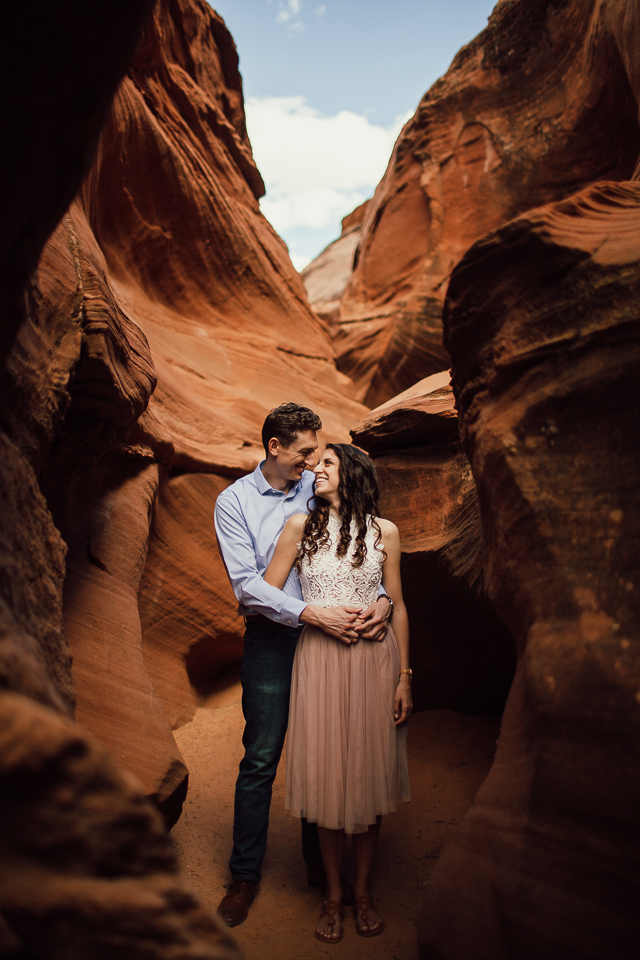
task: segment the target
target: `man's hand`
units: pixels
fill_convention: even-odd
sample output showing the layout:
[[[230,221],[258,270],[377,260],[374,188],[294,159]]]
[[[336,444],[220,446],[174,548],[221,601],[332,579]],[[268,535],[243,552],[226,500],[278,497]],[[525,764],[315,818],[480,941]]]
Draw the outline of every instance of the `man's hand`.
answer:
[[[362,613],[355,627],[357,633],[361,639],[377,642],[383,642],[387,631],[387,625],[391,610],[391,606],[388,600],[383,597],[381,597]]]
[[[355,629],[355,625],[362,614],[362,608],[354,605],[345,605],[325,608],[311,605],[307,605],[300,616],[302,622],[311,626],[315,626],[346,644],[357,642],[360,638]]]

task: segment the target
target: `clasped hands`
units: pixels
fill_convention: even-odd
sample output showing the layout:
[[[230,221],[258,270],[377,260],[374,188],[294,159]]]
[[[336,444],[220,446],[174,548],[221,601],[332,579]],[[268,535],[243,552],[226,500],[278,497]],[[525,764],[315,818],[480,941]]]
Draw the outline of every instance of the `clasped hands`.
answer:
[[[303,622],[319,627],[325,632],[346,644],[355,643],[362,639],[380,643],[385,638],[390,611],[390,604],[383,596],[365,609],[351,604],[325,608],[309,606],[303,612]]]

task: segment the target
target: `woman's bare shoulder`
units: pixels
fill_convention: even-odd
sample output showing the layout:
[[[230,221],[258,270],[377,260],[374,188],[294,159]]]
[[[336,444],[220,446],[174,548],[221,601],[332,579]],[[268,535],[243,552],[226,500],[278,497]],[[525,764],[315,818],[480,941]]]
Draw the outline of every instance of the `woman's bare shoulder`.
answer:
[[[399,532],[397,526],[392,521],[378,517],[376,520],[380,528],[383,537],[399,537]]]
[[[307,514],[299,513],[291,516],[286,522],[285,527],[292,532],[302,532],[307,518]]]

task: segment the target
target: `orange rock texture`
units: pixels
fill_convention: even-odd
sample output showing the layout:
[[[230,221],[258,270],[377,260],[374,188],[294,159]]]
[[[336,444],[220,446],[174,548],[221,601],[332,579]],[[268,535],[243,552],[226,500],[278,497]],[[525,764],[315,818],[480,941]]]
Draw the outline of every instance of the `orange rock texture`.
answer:
[[[71,406],[47,470],[47,494],[57,526],[69,547],[65,588],[65,624],[73,655],[78,718],[131,768],[172,820],[178,815],[187,773],[169,729],[191,718],[206,682],[241,656],[242,628],[215,541],[212,520],[215,497],[230,480],[254,468],[262,456],[260,428],[268,409],[292,397],[318,410],[332,436],[342,437],[363,408],[345,396],[351,384],[336,370],[332,342],[307,303],[302,282],[290,262],[285,246],[260,213],[257,199],[264,189],[247,140],[237,53],[225,25],[203,0],[158,4],[102,131],[96,158],[69,213],[43,253],[40,270],[63,250],[76,272],[82,331],[80,353],[70,386]]]
[[[180,876],[162,817],[144,796],[135,777],[123,771],[101,744],[92,740],[80,725],[20,694],[4,691],[0,699],[0,792],[3,816],[0,828],[0,907],[0,949],[4,956],[73,957],[145,957],[170,960],[178,956],[223,960],[237,960],[239,953],[232,940]]]
[[[399,137],[386,172],[368,208],[355,258],[356,266],[342,298],[338,341],[339,365],[357,383],[358,399],[374,407],[427,375],[450,367],[442,341],[441,309],[451,271],[472,242],[526,210],[565,197],[598,179],[623,180],[632,175],[640,147],[637,98],[638,76],[635,66],[638,10],[634,3],[596,0],[500,0],[485,30],[457,54],[447,74],[430,89]]]
[[[515,669],[515,647],[508,629],[487,601],[484,580],[486,559],[479,517],[476,488],[468,460],[460,445],[457,414],[448,372],[433,375],[367,414],[352,432],[354,442],[367,451],[374,461],[381,491],[380,513],[398,526],[402,548],[401,569],[404,595],[411,624],[411,660],[414,671],[413,696],[415,709],[449,708],[471,713],[501,714]]]
[[[493,767],[454,840],[435,869],[428,892],[423,932],[423,957],[453,960],[518,956],[626,960],[635,954],[640,933],[637,905],[640,858],[637,829],[640,794],[637,772],[640,755],[640,665],[637,560],[640,547],[640,457],[634,431],[640,405],[638,304],[640,292],[640,183],[604,183],[517,218],[472,246],[453,273],[443,318],[463,441],[476,480],[487,560],[486,579],[490,599],[517,641],[519,660]]]
[[[354,256],[361,237],[363,223],[370,201],[366,201],[342,219],[341,236],[322,251],[301,273],[309,301],[314,311],[327,326],[331,335],[335,336],[338,330],[341,300],[343,293],[352,274]]]
[[[630,178],[640,150],[639,6],[622,0],[500,0],[484,33],[462,50],[404,129],[374,199],[344,225],[344,235],[305,278],[316,285],[314,314],[284,245],[259,212],[263,186],[247,139],[237,53],[223,22],[204,0],[122,0],[56,3],[9,4],[0,57],[0,237],[0,790],[4,815],[0,843],[0,954],[23,956],[237,957],[236,950],[180,879],[158,809],[173,823],[187,788],[187,771],[170,729],[187,721],[219,672],[239,659],[242,632],[212,529],[213,506],[220,491],[261,459],[260,426],[269,408],[293,398],[317,410],[331,439],[353,437],[375,458],[383,485],[382,512],[396,521],[403,537],[403,572],[414,631],[418,705],[499,710],[513,671],[513,642],[519,657],[494,766],[427,888],[421,951],[425,960],[632,960],[637,940],[638,611],[636,572],[640,530],[637,444],[640,185]]]
[[[152,797],[170,822],[178,816],[188,774],[169,728],[193,713],[200,689],[239,655],[242,631],[213,536],[212,509],[219,490],[260,460],[259,431],[267,410],[293,397],[317,409],[332,436],[344,439],[364,408],[349,398],[350,381],[336,370],[333,343],[311,309],[284,245],[258,211],[262,187],[246,134],[237,53],[223,22],[203,0],[161,0],[150,15],[151,2],[46,5],[38,0],[28,8],[12,5],[2,40],[2,207],[0,293],[2,324],[0,493],[3,509],[0,533],[0,781],[5,816],[1,846],[0,953],[50,956],[232,957],[238,953],[179,878],[162,821],[147,798]]]

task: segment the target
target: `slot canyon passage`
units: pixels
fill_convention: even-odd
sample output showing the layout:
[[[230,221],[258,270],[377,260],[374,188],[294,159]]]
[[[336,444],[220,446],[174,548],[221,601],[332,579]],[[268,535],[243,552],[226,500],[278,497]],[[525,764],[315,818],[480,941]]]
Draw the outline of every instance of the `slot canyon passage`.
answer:
[[[640,678],[638,668],[640,505],[637,430],[640,411],[640,8],[635,0],[499,0],[484,31],[461,50],[406,123],[373,198],[344,219],[341,236],[299,275],[258,204],[265,188],[247,135],[237,51],[223,20],[204,0],[68,0],[63,4],[8,2],[1,40],[0,505],[0,956],[17,960],[178,960],[325,956],[457,960],[636,960],[638,946]],[[284,811],[279,770],[264,881],[247,923],[230,933],[215,920],[229,853],[233,781],[241,751],[238,670],[243,629],[216,544],[212,516],[217,495],[261,460],[260,428],[267,411],[288,398],[310,406],[323,418],[323,440],[353,441],[373,457],[382,487],[381,514],[398,524],[416,682],[409,738],[413,800],[384,823],[373,889],[389,927],[372,941],[357,938],[350,920],[340,946],[320,944],[312,936],[321,896],[305,886],[296,824]]]

